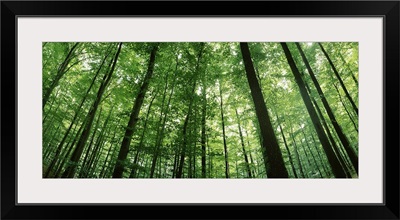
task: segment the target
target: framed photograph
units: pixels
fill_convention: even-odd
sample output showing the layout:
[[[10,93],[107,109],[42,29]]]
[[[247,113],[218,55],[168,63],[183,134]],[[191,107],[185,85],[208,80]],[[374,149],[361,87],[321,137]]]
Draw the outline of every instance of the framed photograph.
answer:
[[[181,218],[368,219],[399,219],[399,18],[400,3],[396,1],[299,1],[213,2],[65,1],[1,1],[1,122],[1,219],[113,219],[132,218],[155,219]]]

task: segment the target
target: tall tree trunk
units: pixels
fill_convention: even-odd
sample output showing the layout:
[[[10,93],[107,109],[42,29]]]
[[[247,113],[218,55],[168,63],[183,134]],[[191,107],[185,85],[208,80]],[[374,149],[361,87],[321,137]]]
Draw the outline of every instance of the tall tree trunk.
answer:
[[[254,103],[261,133],[262,139],[262,144],[264,155],[264,160],[268,178],[287,178],[288,174],[282,157],[282,154],[277,141],[268,112],[255,72],[249,48],[247,43],[240,43],[240,45],[244,63],[248,81],[251,91],[252,96]]]
[[[300,171],[301,177],[305,178],[306,177],[304,173],[303,167],[301,162],[298,150],[296,141],[295,140],[294,133],[291,121],[289,124],[290,124],[291,133],[289,134],[291,139],[292,139],[293,146],[295,154],[296,159],[298,162],[298,166]]]
[[[153,177],[156,161],[159,155],[161,146],[163,141],[165,130],[165,126],[168,114],[169,114],[169,108],[171,101],[172,96],[174,92],[176,77],[178,66],[178,62],[177,60],[175,71],[173,78],[173,81],[171,85],[171,91],[168,98],[165,109],[165,111],[161,110],[160,120],[158,129],[158,133],[157,135],[155,149],[156,147],[153,157],[153,161],[151,169],[150,178],[152,178]],[[168,80],[168,76],[167,74],[166,81],[166,82],[164,94],[162,102],[162,109],[164,109],[164,105],[165,97],[167,91],[168,83],[167,85]]]
[[[277,123],[278,121],[280,131],[283,138],[284,143],[287,153],[288,151],[288,156],[290,164],[291,164],[292,170],[294,174],[295,178],[298,178],[295,167],[294,166],[293,160],[291,154],[290,150],[287,143],[286,138],[284,134],[283,129],[280,122],[278,115],[277,117]]]
[[[288,62],[294,76],[304,102],[312,121],[321,143],[328,158],[328,160],[331,166],[333,171],[336,178],[344,178],[346,177],[345,173],[330,144],[326,135],[323,130],[321,123],[313,106],[310,98],[306,90],[305,84],[298,69],[297,68],[290,51],[286,44],[287,43],[280,43],[283,49]]]
[[[91,139],[89,142],[89,143],[86,148],[86,152],[82,163],[81,166],[79,174],[79,178],[84,177],[87,175],[87,170],[85,170],[87,165],[87,161],[89,157],[91,148],[92,148],[95,137],[97,133],[100,122],[101,112],[102,112],[102,108],[101,107],[98,115],[97,120],[95,124],[94,131],[92,135]]]
[[[315,165],[319,173],[321,178],[323,177],[322,174],[322,173],[318,165],[312,152],[309,144],[308,139],[305,133],[303,128],[301,126],[301,131],[303,135],[304,139],[306,143],[306,145],[308,149],[309,150]],[[304,151],[305,153],[307,149],[304,149]],[[312,165],[311,163],[310,161],[310,165]],[[307,157],[308,159],[308,154]]]
[[[91,175],[92,166],[94,162],[97,164],[97,160],[94,158],[98,157],[104,144],[104,139],[105,133],[108,133],[110,129],[108,128],[107,130],[107,126],[109,122],[111,115],[113,111],[113,106],[112,106],[105,121],[103,125],[100,133],[95,143],[96,143],[95,147],[93,151],[90,156],[90,158],[85,167],[85,176],[88,177],[88,175]],[[82,167],[84,167],[83,164],[84,164],[83,162]]]
[[[194,97],[193,97],[195,92],[197,77],[199,71],[200,63],[203,54],[204,44],[202,42],[200,50],[198,54],[196,66],[195,68],[193,81],[192,90],[190,95],[190,99],[188,111],[185,118],[183,128],[183,141],[181,149],[181,156],[180,154],[178,169],[176,174],[176,178],[182,178],[184,161],[186,152],[187,144],[187,130],[188,124],[192,111],[192,109]]]
[[[321,164],[324,169],[326,175],[329,176],[332,174],[330,170],[327,166],[325,162],[324,158],[320,153],[320,151],[319,146],[321,146],[317,143],[313,133],[311,133],[311,137],[314,144],[313,143],[314,148],[317,153],[319,160]],[[310,127],[309,130],[311,132],[313,131]]]
[[[130,178],[132,178],[136,177],[137,171],[139,165],[138,164],[139,156],[141,152],[143,147],[144,137],[147,130],[147,127],[149,119],[151,109],[154,101],[157,95],[157,92],[155,92],[155,93],[151,99],[147,110],[146,117],[144,122],[143,129],[138,147],[137,148],[133,163],[133,168],[131,169]]]
[[[332,147],[342,167],[345,172],[347,177],[349,177],[351,176],[344,161],[343,155],[339,153],[339,149],[334,137],[332,135],[331,130],[326,121],[321,111],[319,106],[314,98],[311,96],[311,98],[317,112],[320,116],[320,121],[321,121]],[[306,86],[310,94],[311,94],[310,91],[306,83]]]
[[[164,108],[165,103],[165,99],[167,95],[168,81],[168,73],[167,73],[165,78],[165,82],[164,91],[162,97],[161,107],[161,111],[159,116],[159,120],[156,127],[157,129],[156,139],[154,148],[153,157],[151,165],[150,174],[150,178],[153,178],[154,173],[158,157],[161,142],[160,139],[161,127],[163,123],[164,113],[165,109]]]
[[[242,131],[240,121],[239,115],[237,111],[237,109],[235,109],[235,111],[237,119],[238,127],[239,131],[239,135],[241,142],[243,154],[245,162],[246,170],[249,178],[252,178],[252,176],[249,163],[248,157],[246,152],[245,147]]]
[[[62,175],[63,178],[73,178],[75,174],[77,166],[82,154],[84,147],[89,136],[90,132],[96,112],[100,103],[102,99],[103,94],[111,80],[113,73],[115,69],[119,54],[120,54],[122,43],[119,43],[118,49],[112,63],[112,67],[108,73],[104,75],[103,79],[98,91],[96,99],[88,113],[87,117],[87,121],[82,133],[77,144],[75,149],[72,154],[69,165]]]
[[[67,145],[67,149],[63,157],[64,158],[58,167],[56,172],[55,177],[59,177],[61,174],[62,176],[61,172],[66,162],[69,160],[70,156],[71,153],[74,148],[75,144],[78,140],[79,136],[81,133],[84,127],[85,121],[87,120],[85,120],[81,126],[79,128],[71,144],[69,145]]]
[[[153,46],[150,56],[147,72],[142,85],[138,93],[136,98],[131,112],[130,117],[122,142],[119,152],[117,161],[114,170],[112,178],[122,178],[125,166],[125,163],[129,150],[130,143],[138,121],[139,120],[138,116],[142,106],[144,99],[146,93],[151,79],[153,74],[154,67],[156,55],[158,48],[158,44]]]
[[[225,176],[226,178],[230,178],[229,171],[229,164],[228,153],[226,140],[225,127],[225,123],[223,111],[223,100],[221,86],[221,81],[219,84],[220,106],[221,120],[222,125],[223,137],[224,152],[225,160]]]
[[[74,51],[75,51],[79,43],[78,42],[74,44],[67,55],[65,59],[58,68],[57,73],[54,79],[44,93],[44,95],[42,103],[43,110],[53,90],[58,84],[60,80],[66,72],[68,66],[74,55]]]
[[[79,107],[78,107],[70,124],[63,138],[59,144],[56,150],[55,156],[52,161],[47,170],[44,177],[48,177],[49,173],[53,168],[59,158],[58,158],[64,145],[67,138],[77,118],[90,92],[90,91],[94,84],[100,71],[102,68],[106,59],[109,55],[111,53],[108,53],[104,58],[101,63],[92,81],[83,98],[80,103]]]
[[[202,173],[202,178],[206,178],[206,119],[207,105],[206,88],[205,77],[203,74],[202,91],[202,102],[201,129],[201,155]]]
[[[296,45],[304,62],[313,82],[316,89],[327,113],[332,124],[340,140],[354,167],[357,173],[358,173],[358,157],[355,153],[351,147],[347,137],[345,135],[341,127],[338,123],[334,115],[332,110],[329,105],[319,84],[311,67],[299,43],[296,43]]]
[[[344,100],[343,100],[338,88],[337,88],[336,84],[333,84],[335,88],[336,92],[337,91],[339,98],[340,101],[351,121],[356,131],[358,132],[358,128],[357,124],[354,120],[352,115],[347,108],[345,103]]]
[[[350,95],[341,78],[335,66],[327,53],[321,43],[318,43],[320,47],[327,59],[334,73],[339,81],[340,84],[346,95],[346,96],[350,102],[354,110],[358,117],[358,108]]]
[[[155,152],[153,157],[153,161],[150,173],[150,178],[152,178],[154,173],[155,165],[157,158],[159,155],[161,146],[164,138],[165,128],[165,124],[167,120],[167,117],[169,113],[169,109],[171,102],[172,95],[174,94],[175,85],[176,79],[176,75],[178,71],[178,64],[179,66],[178,59],[176,61],[176,65],[171,86],[171,91],[169,94],[168,100],[167,101],[166,108],[164,111],[164,106],[165,96],[167,92],[168,84],[168,73],[165,82],[165,87],[164,94],[161,107],[162,109],[160,116],[160,119],[156,141],[156,147]]]
[[[358,83],[359,85],[358,81],[349,65],[345,60],[341,53],[339,52],[338,54],[342,61],[349,71],[352,78],[357,88],[358,88]]]

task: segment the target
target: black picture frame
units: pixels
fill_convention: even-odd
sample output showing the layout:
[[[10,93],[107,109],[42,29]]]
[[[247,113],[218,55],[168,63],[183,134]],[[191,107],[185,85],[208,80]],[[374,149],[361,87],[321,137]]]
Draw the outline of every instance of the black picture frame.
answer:
[[[148,219],[203,219],[207,218],[224,219],[349,219],[399,219],[399,92],[399,26],[400,1],[265,1],[243,2],[238,1],[224,2],[210,2],[206,1],[198,2],[186,2],[148,1],[144,2],[132,1],[1,1],[1,8],[1,192],[1,219],[121,219],[125,218]],[[246,16],[259,17],[382,17],[384,21],[384,71],[384,101],[383,105],[384,137],[384,203],[380,204],[289,204],[285,205],[279,204],[144,204],[137,205],[121,204],[98,205],[94,204],[59,205],[30,205],[18,204],[16,200],[16,181],[17,113],[18,108],[17,103],[17,18],[22,16],[33,17],[63,16],[70,17],[136,16],[153,17],[171,16],[178,17],[201,17],[206,16],[223,17],[241,17]],[[163,14],[155,13],[161,9]]]

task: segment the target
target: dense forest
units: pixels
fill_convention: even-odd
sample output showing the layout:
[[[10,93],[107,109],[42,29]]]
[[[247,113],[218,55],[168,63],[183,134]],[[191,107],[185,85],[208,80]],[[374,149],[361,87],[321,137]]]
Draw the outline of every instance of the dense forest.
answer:
[[[297,43],[215,42],[139,42],[43,42],[42,47],[43,53],[42,110],[43,178],[358,178],[358,43],[350,42]]]

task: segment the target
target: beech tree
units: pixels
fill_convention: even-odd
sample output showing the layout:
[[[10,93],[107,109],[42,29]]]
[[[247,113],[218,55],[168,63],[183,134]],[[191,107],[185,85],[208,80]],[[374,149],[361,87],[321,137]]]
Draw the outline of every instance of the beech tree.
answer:
[[[358,44],[351,42],[298,43],[220,42],[61,42],[44,42],[43,47],[43,116],[42,120],[43,168],[43,178],[358,178]]]

